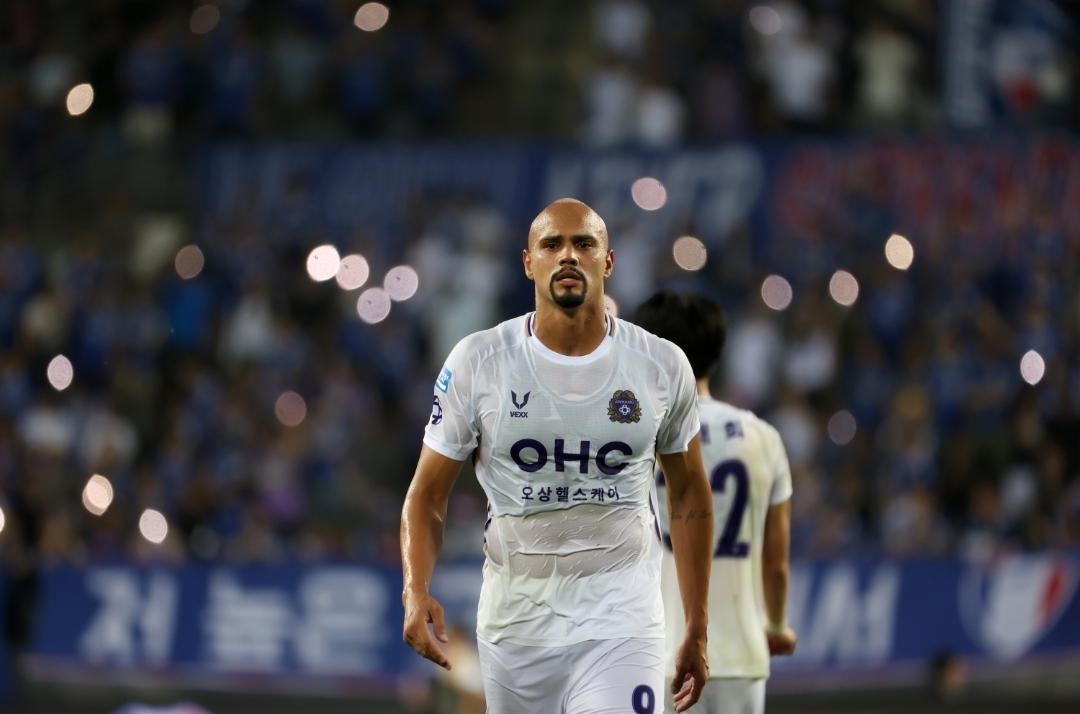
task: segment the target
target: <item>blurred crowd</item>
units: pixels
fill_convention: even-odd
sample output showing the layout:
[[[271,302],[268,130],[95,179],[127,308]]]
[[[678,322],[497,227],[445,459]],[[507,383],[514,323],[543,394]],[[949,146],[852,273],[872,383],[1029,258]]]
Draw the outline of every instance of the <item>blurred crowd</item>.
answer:
[[[193,227],[193,149],[214,138],[536,136],[574,138],[596,146],[630,143],[652,146],[790,132],[932,128],[939,125],[937,7],[931,0],[650,2],[625,0],[578,3],[487,0],[391,2],[387,26],[369,33],[353,25],[358,3],[335,0],[223,1],[199,15],[194,3],[124,0],[49,2],[5,2],[0,70],[0,176],[0,504],[5,520],[0,543],[9,562],[23,565],[122,558],[251,562],[346,558],[395,563],[399,511],[429,412],[432,379],[456,338],[529,308],[530,294],[515,261],[523,230],[476,198],[418,196],[402,209],[406,235],[391,254],[361,227],[337,248],[366,256],[375,285],[390,266],[407,261],[419,273],[420,291],[376,325],[357,319],[356,292],[310,279],[303,266],[319,235],[286,235],[237,211],[234,221]],[[962,219],[913,237],[917,260],[906,272],[884,262],[881,225],[892,204],[857,185],[849,199],[859,217],[853,230],[818,226],[861,285],[853,308],[829,298],[830,265],[800,256],[819,244],[775,241],[780,249],[762,256],[752,226],[737,226],[698,273],[679,270],[667,245],[638,249],[634,285],[613,285],[624,317],[657,286],[699,290],[717,297],[730,311],[729,345],[715,391],[766,416],[782,433],[795,475],[794,547],[797,557],[865,555],[990,557],[1010,549],[1080,546],[1080,304],[1077,239],[1049,205],[1019,200],[1007,235],[995,243],[972,241]],[[1075,120],[1073,57],[1055,54],[1011,110],[1017,126],[1068,126]],[[452,501],[446,550],[461,557],[480,554],[485,504],[467,475]],[[778,313],[760,299],[761,279],[778,271],[794,284],[794,302]],[[108,477],[115,497],[101,516],[84,508],[83,487],[93,473]],[[137,523],[147,507],[163,513],[170,529],[161,546],[142,538]],[[201,273],[182,279],[173,262],[179,248],[194,241],[206,254]],[[83,116],[66,116],[65,93],[77,82],[92,83],[94,103]],[[70,358],[75,380],[61,392],[48,383],[47,366],[58,353]],[[1045,375],[1035,387],[1021,381],[1020,356],[1031,348],[1045,359]],[[287,390],[305,400],[302,421],[287,427],[275,406]]]
[[[596,0],[589,2],[486,0],[386,0],[390,17],[357,14],[360,0],[219,0],[200,4],[189,0],[105,0],[45,3],[17,0],[5,4],[0,108],[24,154],[48,133],[49,115],[61,111],[69,88],[87,81],[94,89],[93,109],[83,123],[113,122],[129,144],[152,145],[178,138],[267,135],[313,138],[357,136],[522,136],[580,139],[597,146],[627,143],[664,147],[687,141],[782,133],[848,130],[889,131],[946,127],[942,96],[948,42],[945,12],[935,0],[652,0]],[[1019,127],[1066,127],[1076,124],[1078,80],[1073,5],[1007,11],[1040,24],[998,35],[984,58],[1000,124]]]

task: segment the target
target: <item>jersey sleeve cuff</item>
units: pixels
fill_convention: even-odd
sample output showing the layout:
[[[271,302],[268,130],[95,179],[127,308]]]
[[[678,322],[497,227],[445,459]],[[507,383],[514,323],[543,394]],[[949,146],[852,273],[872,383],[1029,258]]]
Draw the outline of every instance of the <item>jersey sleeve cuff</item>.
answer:
[[[790,499],[793,494],[793,490],[790,485],[785,488],[778,490],[771,494],[770,505],[778,505]]]
[[[464,461],[472,452],[475,447],[461,448],[457,448],[447,445],[426,433],[422,443],[441,455],[456,461]]]
[[[660,455],[666,455],[686,452],[688,450],[690,441],[700,432],[700,421],[695,421],[694,426],[684,440],[674,445],[670,445],[666,447],[657,446],[657,453]]]

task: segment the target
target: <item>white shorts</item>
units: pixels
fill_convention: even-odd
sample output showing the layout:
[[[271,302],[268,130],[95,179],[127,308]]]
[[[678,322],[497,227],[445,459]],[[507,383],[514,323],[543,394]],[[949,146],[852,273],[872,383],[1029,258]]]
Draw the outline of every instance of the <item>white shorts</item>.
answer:
[[[711,678],[706,684],[701,699],[685,714],[764,714],[765,690],[766,679]],[[668,690],[666,697],[666,713],[674,714],[673,697]]]
[[[664,688],[664,641],[660,639],[630,638],[588,641],[571,645],[550,648],[501,643],[495,644],[477,638],[488,714],[661,714]]]

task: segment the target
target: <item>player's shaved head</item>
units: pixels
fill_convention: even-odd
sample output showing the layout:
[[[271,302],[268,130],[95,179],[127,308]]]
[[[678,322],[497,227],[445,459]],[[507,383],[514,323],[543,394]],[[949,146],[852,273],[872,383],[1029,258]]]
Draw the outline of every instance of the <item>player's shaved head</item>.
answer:
[[[537,284],[538,300],[547,301],[564,310],[574,310],[587,303],[602,312],[603,281],[610,275],[614,257],[609,245],[608,233],[605,223],[595,211],[583,202],[569,197],[552,202],[534,220],[530,228],[527,247],[523,252],[523,261],[527,276]]]
[[[551,236],[591,236],[600,240],[606,248],[609,242],[606,225],[602,218],[588,205],[576,199],[570,198],[562,198],[551,203],[537,215],[531,225],[528,239],[530,247],[536,239]]]

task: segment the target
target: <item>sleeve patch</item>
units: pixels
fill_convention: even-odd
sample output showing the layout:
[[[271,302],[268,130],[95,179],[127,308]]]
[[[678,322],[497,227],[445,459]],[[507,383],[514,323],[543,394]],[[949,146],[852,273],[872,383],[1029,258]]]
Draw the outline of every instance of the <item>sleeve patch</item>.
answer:
[[[453,373],[448,367],[444,366],[437,379],[435,385],[438,389],[444,393],[447,393],[448,389]]]

